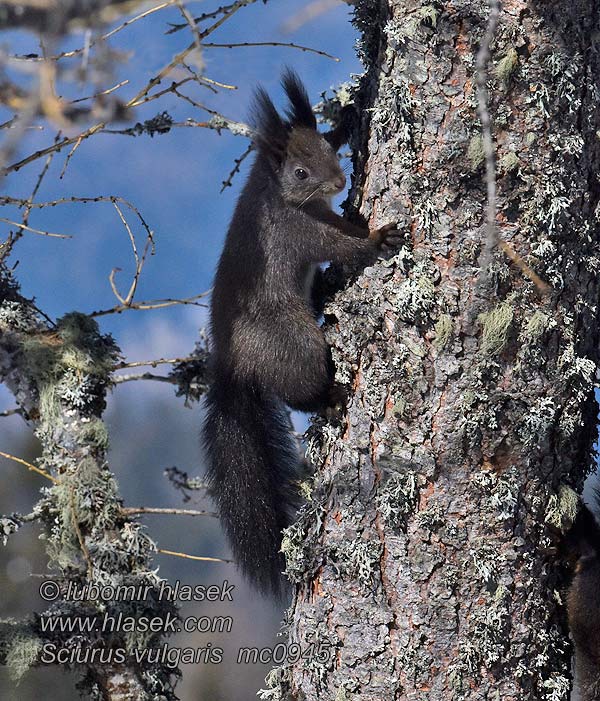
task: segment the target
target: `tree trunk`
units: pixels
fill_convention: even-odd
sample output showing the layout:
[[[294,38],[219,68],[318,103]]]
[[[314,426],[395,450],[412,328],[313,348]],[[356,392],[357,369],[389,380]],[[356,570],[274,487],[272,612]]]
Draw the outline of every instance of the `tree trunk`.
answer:
[[[326,308],[326,318],[339,378],[353,387],[347,413],[339,425],[313,426],[308,449],[318,468],[309,503],[284,542],[290,575],[299,585],[288,623],[291,639],[306,655],[273,673],[269,698],[344,700],[568,699],[571,652],[563,607],[565,579],[555,551],[577,508],[577,494],[591,465],[596,415],[593,387],[598,351],[596,310],[599,288],[597,243],[600,159],[599,52],[592,44],[600,29],[597,0],[505,0],[492,46],[488,85],[498,177],[498,234],[551,288],[547,295],[499,250],[481,273],[481,253],[486,242],[484,157],[475,90],[475,57],[487,24],[489,5],[479,0],[436,0],[427,6],[413,0],[361,0],[355,8],[367,70],[358,100],[362,119],[355,203],[373,226],[396,220],[407,233],[407,244],[397,255],[368,269]]]

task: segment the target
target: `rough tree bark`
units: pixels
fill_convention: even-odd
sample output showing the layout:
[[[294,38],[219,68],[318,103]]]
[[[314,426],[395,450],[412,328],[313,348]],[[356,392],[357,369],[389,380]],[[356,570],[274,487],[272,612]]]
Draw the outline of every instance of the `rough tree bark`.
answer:
[[[490,9],[482,0],[362,0],[355,5],[367,69],[358,98],[364,139],[359,138],[354,203],[373,225],[397,219],[408,235],[401,253],[368,269],[326,308],[326,317],[339,377],[353,388],[347,414],[339,424],[314,426],[309,447],[318,468],[309,503],[285,540],[289,572],[298,587],[288,622],[291,641],[315,653],[273,672],[265,698],[397,700],[568,699],[570,684],[570,649],[563,605],[564,579],[555,550],[577,507],[577,494],[591,465],[596,415],[592,384],[598,359],[598,218],[600,157],[599,52],[593,41],[600,27],[596,0],[505,0],[492,49],[489,89],[497,158],[499,235],[552,287],[545,295],[499,251],[481,276],[478,265],[485,238],[484,155],[474,87],[475,57]]]

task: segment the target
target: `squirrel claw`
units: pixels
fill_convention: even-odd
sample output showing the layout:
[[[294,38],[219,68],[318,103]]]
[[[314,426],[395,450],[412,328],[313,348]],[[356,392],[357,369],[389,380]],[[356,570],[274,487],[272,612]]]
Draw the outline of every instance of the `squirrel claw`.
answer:
[[[336,383],[331,386],[328,398],[328,405],[325,410],[325,415],[328,421],[339,420],[343,415],[347,401],[347,392],[343,386]]]
[[[397,223],[390,223],[385,225],[384,225],[375,230],[373,239],[376,240],[379,247],[384,250],[391,250],[399,247],[404,239],[403,235],[397,229]]]

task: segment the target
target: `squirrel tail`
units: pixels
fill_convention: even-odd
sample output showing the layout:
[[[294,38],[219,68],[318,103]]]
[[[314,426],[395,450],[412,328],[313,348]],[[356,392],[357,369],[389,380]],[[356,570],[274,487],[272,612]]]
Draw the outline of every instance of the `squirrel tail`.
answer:
[[[581,701],[595,701],[600,698],[600,604],[599,600],[600,586],[600,528],[596,515],[600,513],[600,493],[597,489],[592,492],[590,507],[582,504],[571,531],[567,534],[566,543],[571,555],[571,560],[575,562],[573,579],[567,595],[567,608],[570,630],[575,650],[575,685],[578,690]]]
[[[282,529],[290,524],[293,512],[298,503],[293,481],[298,476],[299,457],[291,435],[289,418],[277,400],[255,388],[235,383],[226,378],[216,376],[206,397],[206,414],[203,429],[203,441],[207,458],[207,481],[210,493],[217,505],[221,522],[231,547],[237,565],[253,585],[265,592],[281,595],[284,581],[282,574],[285,566],[284,558],[280,550]]]

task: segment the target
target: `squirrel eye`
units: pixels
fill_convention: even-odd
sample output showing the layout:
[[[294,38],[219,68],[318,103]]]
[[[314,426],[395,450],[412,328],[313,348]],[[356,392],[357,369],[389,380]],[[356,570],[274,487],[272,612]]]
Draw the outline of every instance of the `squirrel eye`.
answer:
[[[307,178],[308,174],[304,169],[300,168],[296,168],[295,171],[295,175],[298,179],[303,180]]]

